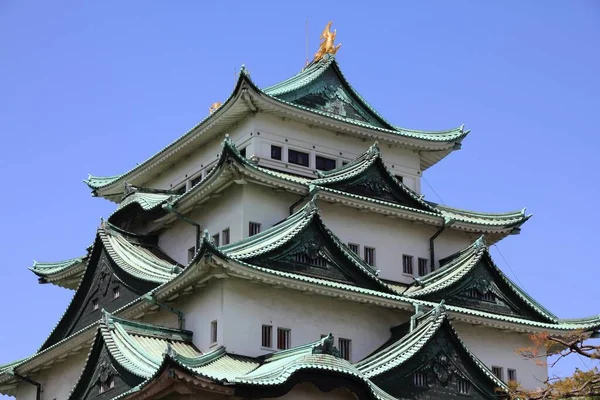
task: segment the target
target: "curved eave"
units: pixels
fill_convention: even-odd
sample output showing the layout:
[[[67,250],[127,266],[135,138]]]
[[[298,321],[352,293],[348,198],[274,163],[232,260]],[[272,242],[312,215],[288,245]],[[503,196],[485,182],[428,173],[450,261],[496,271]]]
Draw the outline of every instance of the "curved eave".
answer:
[[[90,186],[89,180],[85,181],[92,190],[94,195],[104,197],[112,201],[118,202],[123,192],[124,182],[141,186],[156,174],[155,170],[162,165],[175,163],[188,152],[181,151],[202,139],[207,140],[217,135],[228,127],[241,120],[246,115],[253,112],[252,107],[243,97],[247,90],[258,90],[243,69],[234,90],[225,102],[213,113],[209,115],[190,130],[155,154],[132,169],[123,174],[108,178],[95,177],[96,181],[102,183]]]
[[[176,263],[169,261],[165,258],[161,258],[143,244],[135,244],[126,238],[126,234],[110,224],[106,223],[103,228],[99,229],[98,234],[110,258],[127,274],[143,281],[160,284],[170,280],[181,272],[182,268]]]
[[[442,159],[456,148],[459,143],[466,137],[469,132],[459,129],[441,132],[419,133],[412,131],[400,131],[377,127],[347,118],[319,111],[264,94],[256,93],[251,93],[252,100],[260,110],[307,124],[340,133],[365,139],[373,140],[414,150],[421,153],[421,169],[425,170]]]
[[[71,259],[59,262],[51,263],[38,262],[34,261],[34,265],[29,269],[39,277],[39,283],[50,283],[69,289],[76,289],[79,282],[85,270],[86,265],[89,257],[85,256]]]

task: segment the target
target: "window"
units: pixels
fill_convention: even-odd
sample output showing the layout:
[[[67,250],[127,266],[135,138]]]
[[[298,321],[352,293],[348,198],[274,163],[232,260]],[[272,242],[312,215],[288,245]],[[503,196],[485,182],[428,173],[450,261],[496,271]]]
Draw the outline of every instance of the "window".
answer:
[[[509,382],[515,382],[517,381],[517,377],[516,370],[514,369],[507,369],[508,378]]]
[[[257,234],[260,233],[261,229],[261,223],[251,222],[249,224],[249,236],[252,236]]]
[[[202,173],[201,173],[196,177],[194,178],[190,181],[191,187],[197,186],[196,185],[201,182],[202,178]]]
[[[175,188],[175,193],[180,195],[185,193],[186,189],[186,184],[182,184],[184,185],[180,187],[176,189]]]
[[[359,255],[360,251],[359,249],[359,245],[357,244],[349,243],[348,246],[351,251],[358,255]]]
[[[241,156],[245,158],[246,156],[246,148],[244,148],[240,150],[240,152]]]
[[[277,349],[286,349],[290,348],[291,340],[291,330],[286,328],[278,328],[277,331]]]
[[[406,274],[413,275],[413,256],[407,255],[403,255],[403,273]]]
[[[351,341],[352,340],[348,339],[339,338],[338,341],[338,346],[340,353],[341,358],[350,361],[351,353]]]
[[[457,383],[457,390],[458,394],[468,395],[470,391],[471,386],[470,382],[462,378],[458,378]]]
[[[290,149],[288,151],[288,162],[292,164],[302,165],[303,166],[308,167],[309,165],[309,154],[307,153],[302,152]]]
[[[403,176],[399,175],[395,175],[395,178],[401,183],[403,183]]]
[[[364,250],[364,261],[369,265],[374,266],[375,264],[375,248],[367,247],[365,245]]]
[[[99,390],[99,393],[103,393],[113,388],[114,388],[115,383],[113,378],[109,378],[106,382],[101,382]]]
[[[327,171],[332,170],[336,168],[336,160],[320,156],[316,156],[316,169],[324,171]]]
[[[417,387],[427,387],[427,374],[424,372],[415,372],[413,375],[413,384]]]
[[[312,266],[322,267],[326,267],[327,265],[327,261],[324,257],[317,255],[316,257],[312,258],[305,254],[300,253],[296,255],[296,262],[303,264],[314,265]]]
[[[498,379],[503,380],[503,368],[501,367],[496,366],[492,366],[492,371],[493,373]]]
[[[120,297],[120,288],[121,287],[117,286],[113,288],[113,300],[114,300]]]
[[[420,258],[418,260],[418,270],[419,276],[423,276],[427,274],[428,272],[428,259]]]
[[[92,300],[93,310],[98,310],[99,308],[99,306],[98,299],[94,299]]]
[[[189,248],[187,252],[188,258],[188,263],[190,263],[194,258],[196,253],[196,249],[194,245],[193,247]]]
[[[227,228],[223,230],[221,234],[221,240],[223,245],[228,245],[230,242],[230,230],[231,229]]]
[[[280,160],[282,159],[282,148],[279,146],[271,145],[271,159]]]
[[[214,244],[214,245],[218,247],[220,244],[220,238],[218,233],[212,236],[212,237]]]
[[[215,320],[211,322],[211,344],[213,344],[217,343],[218,337],[218,327],[217,320]]]
[[[492,302],[495,302],[496,298],[495,294],[491,291],[486,291],[488,292],[483,293],[479,290],[475,288],[471,288],[466,291],[467,296],[475,299],[480,300]]]
[[[344,166],[348,164],[348,161],[342,161],[342,166]]]
[[[262,325],[262,335],[261,346],[265,348],[272,348],[272,328],[274,328],[270,325]]]

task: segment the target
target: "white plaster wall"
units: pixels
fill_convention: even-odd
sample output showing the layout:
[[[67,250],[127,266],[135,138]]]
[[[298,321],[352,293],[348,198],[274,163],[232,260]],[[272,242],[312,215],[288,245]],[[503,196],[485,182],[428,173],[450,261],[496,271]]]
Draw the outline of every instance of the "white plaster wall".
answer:
[[[208,352],[219,344],[223,344],[225,320],[224,317],[224,301],[223,284],[222,280],[213,279],[207,283],[207,286],[195,290],[193,294],[185,296],[179,297],[173,306],[183,312],[185,316],[185,329],[193,332],[193,343],[203,352]],[[217,343],[211,343],[211,322],[217,320]]]
[[[281,191],[276,191],[270,188],[253,184],[247,184],[243,186],[243,216],[241,220],[243,228],[242,237],[245,238],[249,236],[249,223],[252,222],[260,223],[262,231],[266,230],[289,216],[289,207],[298,200],[300,196]]]
[[[301,383],[296,385],[287,393],[279,398],[289,400],[308,400],[317,399],[340,400],[354,400],[358,398],[355,395],[349,391],[341,388],[333,390],[329,392],[321,392],[315,385],[308,383]]]
[[[319,340],[322,334],[332,333],[337,338],[351,339],[351,361],[357,361],[365,357],[390,338],[390,328],[409,319],[409,315],[403,312],[369,306],[353,302],[336,300],[332,298],[310,294],[288,289],[277,289],[271,286],[234,279],[227,279],[224,284],[224,304],[225,322],[224,343],[229,351],[249,356],[258,356],[276,350],[261,347],[262,324],[273,325],[273,345],[276,346],[276,332],[278,327],[291,329],[291,346],[294,347]]]
[[[225,134],[229,134],[234,143],[241,149],[248,145],[251,138],[250,134],[252,130],[253,122],[251,118],[239,122],[237,125],[206,141],[193,150],[189,156],[162,170],[160,175],[146,182],[144,186],[161,189],[173,189],[177,188],[190,179],[193,179],[204,171],[207,172],[215,162],[221,152],[221,144],[225,137]]]
[[[337,160],[338,166],[342,166],[342,161],[350,161],[356,158],[371,146],[373,142],[344,134],[338,133],[292,121],[282,119],[272,115],[263,113],[255,116],[254,128],[258,142],[254,144],[255,154],[261,158],[261,164],[266,165],[294,173],[312,176],[315,168],[315,155],[319,154]],[[404,182],[413,190],[420,192],[420,157],[417,152],[399,147],[393,147],[380,143],[380,147],[385,163],[392,172],[405,177]],[[308,168],[287,163],[287,148],[305,151],[310,153],[310,164]],[[270,159],[270,147],[271,143],[283,147],[281,162]]]
[[[524,388],[532,390],[542,386],[541,382],[547,379],[548,375],[547,367],[543,365],[537,365],[536,360],[528,360],[523,358],[515,352],[516,349],[531,346],[531,342],[528,336],[529,335],[495,329],[476,326],[470,324],[454,322],[453,324],[459,336],[470,350],[490,368],[494,366],[502,367],[505,381],[508,379],[507,368],[514,369],[517,371],[517,379]]]
[[[230,242],[238,241],[247,235],[247,222],[244,226],[242,212],[245,206],[242,200],[243,185],[231,184],[223,193],[221,197],[211,199],[185,216],[200,224],[203,232],[206,228],[211,236],[218,233],[221,237],[222,230],[230,228]],[[168,228],[159,234],[159,247],[168,255],[183,266],[188,264],[188,249],[195,246],[196,234],[195,227],[178,219]]]
[[[360,244],[360,255],[363,256],[364,246],[376,248],[375,262],[381,278],[410,284],[414,278],[403,273],[402,266],[402,254],[413,255],[413,272],[417,273],[419,257],[429,259],[429,238],[437,231],[438,227],[422,224],[417,224],[410,221],[396,218],[392,219],[379,214],[361,212],[356,209],[322,201],[318,203],[325,223],[344,243]],[[464,233],[458,231],[446,230],[435,240],[435,258],[438,260],[466,247],[471,243],[471,239]]]
[[[31,378],[42,384],[41,400],[66,399],[73,388],[83,369],[88,353],[89,349],[84,349],[78,353],[67,358],[64,362],[56,363],[49,369],[43,370],[39,373]],[[36,387],[25,382],[22,382],[18,385],[16,398],[20,400],[36,400]]]

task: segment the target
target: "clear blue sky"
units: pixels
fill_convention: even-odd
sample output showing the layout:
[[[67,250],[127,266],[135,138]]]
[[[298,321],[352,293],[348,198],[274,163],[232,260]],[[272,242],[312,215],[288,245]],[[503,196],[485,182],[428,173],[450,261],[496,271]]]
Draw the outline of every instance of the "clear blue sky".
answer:
[[[519,236],[506,238],[499,246],[511,269],[493,248],[497,263],[533,296],[561,317],[577,317],[600,313],[596,290],[600,276],[596,245],[600,239],[597,220],[600,95],[600,3],[595,1],[501,1],[345,2],[305,1],[238,2],[50,1],[0,0],[0,128],[2,137],[0,215],[2,226],[0,282],[0,363],[30,355],[39,347],[65,310],[73,292],[50,285],[40,285],[28,269],[33,260],[52,261],[82,255],[93,240],[101,216],[108,216],[115,206],[91,195],[82,181],[88,174],[107,175],[121,173],[141,161],[206,117],[210,103],[227,98],[233,86],[235,72],[244,62],[256,83],[265,87],[290,76],[302,68],[305,57],[305,19],[309,18],[310,54],[316,51],[319,34],[328,20],[333,20],[342,46],[337,57],[349,81],[387,118],[400,126],[425,130],[450,128],[465,124],[472,132],[463,143],[463,148],[426,172],[424,176],[447,205],[485,211],[505,211],[526,207],[534,214]],[[422,184],[428,199],[438,200],[427,184]]]

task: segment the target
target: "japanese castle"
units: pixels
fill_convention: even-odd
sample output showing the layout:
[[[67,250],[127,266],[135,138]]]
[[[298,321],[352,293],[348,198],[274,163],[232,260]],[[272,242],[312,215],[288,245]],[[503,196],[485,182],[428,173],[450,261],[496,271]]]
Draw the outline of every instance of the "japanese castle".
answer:
[[[462,127],[436,132],[398,128],[377,112],[349,83],[336,59],[335,33],[327,24],[318,53],[298,74],[272,86],[260,89],[243,66],[234,90],[223,103],[214,103],[205,119],[167,147],[118,176],[91,176],[85,181],[94,196],[115,203],[115,211],[100,223],[91,246],[65,261],[34,263],[31,269],[41,283],[54,284],[74,292],[71,302],[36,354],[0,367],[0,393],[22,400],[103,399],[444,399],[462,396],[475,399],[505,398],[510,380],[535,391],[548,376],[547,367],[516,354],[515,349],[530,346],[529,334],[542,331],[559,334],[580,330],[592,333],[600,329],[600,317],[562,320],[533,299],[499,270],[490,255],[489,246],[518,231],[529,218],[524,211],[493,213],[467,211],[425,200],[421,192],[421,174],[458,149],[469,132]]]

